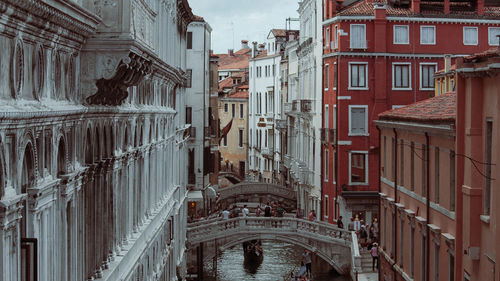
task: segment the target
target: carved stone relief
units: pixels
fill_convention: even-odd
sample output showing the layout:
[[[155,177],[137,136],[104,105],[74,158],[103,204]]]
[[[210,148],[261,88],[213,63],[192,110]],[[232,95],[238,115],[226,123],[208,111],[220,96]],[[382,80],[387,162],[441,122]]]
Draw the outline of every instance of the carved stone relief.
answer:
[[[60,99],[62,88],[61,90],[62,82],[62,71],[61,52],[58,50],[54,50],[54,62],[53,67],[54,87],[54,98],[56,99]]]
[[[65,86],[66,98],[69,100],[74,100],[76,72],[76,66],[75,68],[76,60],[76,54],[73,54],[69,56],[69,57],[66,61],[66,68],[65,66],[66,73]]]
[[[24,46],[22,40],[19,38],[15,38],[13,44],[14,44],[13,48],[13,52],[11,62],[11,74],[10,72],[11,82],[12,95],[14,98],[18,98],[21,96],[23,87],[24,79]]]
[[[33,53],[32,64],[32,68],[33,90],[33,96],[36,100],[40,99],[42,93],[44,82],[45,63],[45,59],[43,47],[38,43],[35,48]]]

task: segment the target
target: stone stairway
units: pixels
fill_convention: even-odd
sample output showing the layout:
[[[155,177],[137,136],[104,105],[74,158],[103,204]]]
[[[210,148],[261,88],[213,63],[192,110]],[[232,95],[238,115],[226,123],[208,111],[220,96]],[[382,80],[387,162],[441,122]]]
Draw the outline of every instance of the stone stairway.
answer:
[[[376,272],[372,270],[372,257],[369,251],[365,248],[364,249],[360,249],[361,259],[361,264],[362,272]]]

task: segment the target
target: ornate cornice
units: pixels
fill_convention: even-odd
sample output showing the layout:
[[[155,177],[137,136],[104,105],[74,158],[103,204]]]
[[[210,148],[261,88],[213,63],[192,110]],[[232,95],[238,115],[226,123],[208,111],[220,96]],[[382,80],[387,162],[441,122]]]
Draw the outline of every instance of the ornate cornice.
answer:
[[[75,16],[63,13],[58,9],[42,1],[32,0],[3,0],[0,4],[0,14],[8,13],[10,17],[16,18],[22,21],[28,22],[41,29],[48,29],[56,33],[59,31],[56,27],[61,27],[85,37],[95,33],[100,20],[98,17],[90,13],[76,4],[72,3],[69,1],[61,1],[67,9],[73,11]],[[54,25],[47,24],[47,22],[51,23]]]

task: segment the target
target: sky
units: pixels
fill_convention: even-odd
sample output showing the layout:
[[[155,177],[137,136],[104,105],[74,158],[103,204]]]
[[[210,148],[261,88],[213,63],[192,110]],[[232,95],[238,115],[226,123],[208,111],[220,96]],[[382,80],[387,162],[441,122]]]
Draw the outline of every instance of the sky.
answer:
[[[203,17],[213,29],[211,34],[212,48],[215,53],[225,53],[230,49],[240,50],[241,46],[241,40],[248,40],[250,46],[252,41],[256,41],[260,43],[264,42],[270,30],[274,28],[285,29],[286,18],[298,18],[298,0],[188,0],[194,14]],[[299,25],[298,22],[292,22],[291,29],[298,29]]]

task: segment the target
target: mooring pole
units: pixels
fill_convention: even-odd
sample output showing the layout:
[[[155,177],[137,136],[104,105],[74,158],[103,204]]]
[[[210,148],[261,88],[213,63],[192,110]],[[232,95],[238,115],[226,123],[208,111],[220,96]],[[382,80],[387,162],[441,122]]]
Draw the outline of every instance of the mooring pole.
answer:
[[[203,280],[203,243],[200,243],[198,247],[197,248],[197,256],[198,274],[198,280]]]
[[[214,277],[215,281],[217,281],[218,272],[217,265],[218,252],[217,239],[215,239],[214,242],[215,252],[213,260],[213,269]]]

